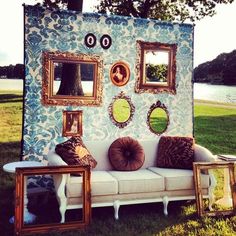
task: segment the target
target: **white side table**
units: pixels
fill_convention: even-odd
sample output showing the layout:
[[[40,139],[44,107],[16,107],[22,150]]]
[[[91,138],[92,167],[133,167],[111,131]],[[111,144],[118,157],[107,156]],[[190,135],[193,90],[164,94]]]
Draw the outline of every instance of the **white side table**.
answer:
[[[6,172],[11,173],[15,173],[16,169],[16,168],[27,167],[35,167],[46,166],[40,162],[34,161],[17,161],[19,162],[14,162],[6,164],[3,166],[3,170]],[[27,191],[27,177],[25,177],[24,180],[24,223],[28,224],[34,222],[37,216],[29,212],[27,206],[28,202]],[[11,217],[9,221],[10,223],[14,223],[14,217],[15,216]]]

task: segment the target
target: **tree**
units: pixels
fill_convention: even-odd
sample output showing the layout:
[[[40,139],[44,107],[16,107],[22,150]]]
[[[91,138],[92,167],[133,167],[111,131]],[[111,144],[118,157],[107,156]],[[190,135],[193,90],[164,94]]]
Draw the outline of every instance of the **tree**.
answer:
[[[84,96],[83,88],[82,86],[81,65],[77,63],[62,63],[61,76],[61,81],[59,89],[57,93],[57,95],[65,95],[80,96]],[[55,1],[49,0],[44,0],[43,3],[44,6],[48,6],[56,8],[60,7],[64,7],[66,3],[69,10],[76,10],[81,12],[82,10],[83,0],[76,0],[78,1],[72,0],[53,0]]]
[[[212,16],[216,13],[215,9],[218,4],[229,4],[235,1],[233,0],[101,0],[99,5],[95,7],[99,13],[108,13],[119,15],[130,16],[144,18],[151,18],[161,20],[175,21],[174,20],[183,22],[189,20],[193,22],[197,20],[200,20],[206,16]],[[82,10],[82,1],[78,0],[43,0],[43,5],[48,7],[59,8],[66,8],[70,9],[71,4],[80,4]]]
[[[165,64],[157,64],[159,65],[149,64],[150,63],[146,64],[146,76],[148,81],[153,82],[167,82],[167,65]]]
[[[235,0],[101,0],[100,4],[97,8],[100,13],[106,13],[108,12],[112,14],[122,15],[129,16],[145,18],[152,18],[160,20],[166,20],[171,21],[175,20],[183,22],[189,20],[193,22],[197,20],[200,20],[206,16],[212,16],[216,13],[215,9],[217,4],[226,4],[231,3]]]

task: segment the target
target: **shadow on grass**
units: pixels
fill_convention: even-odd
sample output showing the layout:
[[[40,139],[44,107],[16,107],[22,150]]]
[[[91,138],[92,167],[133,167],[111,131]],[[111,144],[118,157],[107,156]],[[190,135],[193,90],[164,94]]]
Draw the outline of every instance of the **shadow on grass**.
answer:
[[[19,94],[0,94],[0,103],[4,103],[17,102],[23,102],[23,95],[21,94],[17,95]]]

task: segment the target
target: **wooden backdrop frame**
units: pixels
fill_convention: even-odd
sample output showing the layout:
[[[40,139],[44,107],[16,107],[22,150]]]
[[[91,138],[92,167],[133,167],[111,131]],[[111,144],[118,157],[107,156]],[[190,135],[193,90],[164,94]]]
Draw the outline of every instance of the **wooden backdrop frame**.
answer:
[[[75,166],[52,166],[36,167],[32,167],[16,168],[16,179],[15,202],[15,235],[21,235],[38,233],[55,232],[69,230],[82,229],[86,227],[90,223],[91,215],[91,197],[90,174],[90,167],[88,166],[80,167],[82,166],[73,165]],[[83,182],[82,186],[83,190],[83,206],[82,210],[83,216],[81,221],[76,221],[65,223],[59,223],[41,224],[36,226],[24,224],[24,179],[28,176],[34,175],[55,174],[74,174],[81,174],[83,177]]]
[[[193,163],[194,181],[195,185],[196,203],[197,208],[197,212],[199,216],[222,216],[231,215],[236,213],[236,193],[235,189],[236,185],[235,182],[234,169],[234,165],[236,165],[232,162],[226,162],[220,161],[222,162],[197,162]],[[222,169],[226,168],[230,169],[229,170],[229,181],[232,197],[232,202],[233,204],[232,209],[228,210],[210,211],[206,211],[204,210],[203,197],[201,185],[200,175],[202,170]]]

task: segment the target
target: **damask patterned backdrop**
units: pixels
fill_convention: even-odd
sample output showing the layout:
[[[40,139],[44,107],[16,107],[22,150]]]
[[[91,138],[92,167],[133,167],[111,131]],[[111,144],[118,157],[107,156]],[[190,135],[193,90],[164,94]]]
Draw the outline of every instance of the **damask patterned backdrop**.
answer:
[[[94,13],[78,13],[71,11],[50,10],[39,7],[25,6],[25,61],[26,69],[24,115],[23,140],[23,151],[24,159],[45,161],[48,150],[66,139],[62,134],[62,110],[83,110],[83,140],[112,140],[122,136],[131,136],[137,139],[155,139],[160,138],[150,131],[146,123],[149,107],[159,99],[167,108],[170,116],[170,123],[164,135],[179,135],[188,136],[193,134],[192,89],[193,43],[193,26],[188,24],[179,24],[146,19],[139,19],[126,17],[101,15]],[[55,51],[90,54],[95,54],[101,56],[103,60],[103,104],[97,107],[79,106],[44,106],[41,102],[42,80],[42,51]],[[136,40],[162,43],[177,44],[176,65],[176,94],[164,93],[155,94],[147,93],[137,94],[134,90],[135,82]],[[135,107],[135,112],[132,120],[125,128],[121,129],[113,124],[108,114],[108,109],[113,97],[118,95],[122,91],[128,95]],[[110,68],[116,61],[123,61],[129,64],[130,70],[130,80],[125,86],[119,87],[113,85],[109,77]],[[102,49],[98,39],[95,47],[89,48],[84,43],[84,37],[89,33],[93,33],[99,40],[105,33],[112,37],[112,46],[108,49]]]

